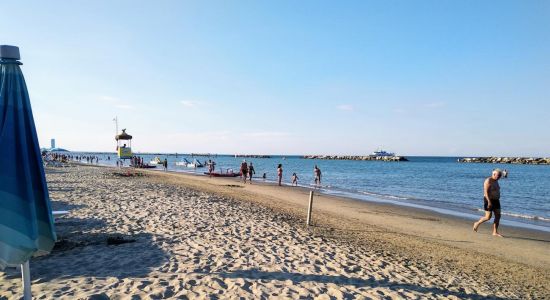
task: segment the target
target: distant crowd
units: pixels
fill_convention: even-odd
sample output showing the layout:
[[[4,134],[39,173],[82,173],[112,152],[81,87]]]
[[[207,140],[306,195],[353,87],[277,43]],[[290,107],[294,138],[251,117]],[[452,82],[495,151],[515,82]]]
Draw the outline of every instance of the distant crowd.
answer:
[[[246,184],[248,178],[249,183],[252,184],[253,175],[256,174],[254,167],[252,162],[248,163],[244,159],[240,167],[240,174],[244,184]],[[313,171],[314,173],[314,180],[316,188],[321,186],[321,179],[322,173],[320,168],[316,164]],[[279,186],[282,186],[283,178],[283,168],[282,164],[277,164],[277,181]],[[293,173],[291,177],[291,186],[297,186],[299,178],[296,173]],[[266,177],[266,173],[263,173],[262,177],[265,181]]]
[[[53,153],[43,152],[42,155],[43,161],[47,163],[48,162],[55,162],[66,163],[70,161],[82,162],[86,161],[86,163],[93,164],[98,164],[101,159],[101,157],[88,155],[89,156],[81,155],[74,155],[57,153]],[[110,156],[107,156],[107,160],[110,160]]]
[[[44,162],[57,162],[66,163],[70,161],[83,162],[90,164],[98,164],[102,158],[94,155],[76,155],[44,152],[42,154]],[[244,159],[240,167],[239,173],[244,183],[247,183],[247,181],[251,184],[256,171],[252,162],[248,162]],[[130,166],[140,168],[151,167],[144,161],[143,157],[137,156],[130,157]],[[320,169],[316,164],[313,169],[315,186],[320,186],[322,173]],[[282,164],[278,164],[276,169],[278,186],[281,186],[283,182],[283,168]],[[214,173],[216,164],[214,161],[209,159],[203,163],[208,167],[208,173]],[[292,173],[290,180],[292,186],[298,186],[298,182],[299,178],[296,173]],[[168,167],[167,161],[165,158],[164,161],[159,161],[159,164],[162,165],[164,170],[167,171]],[[123,160],[118,160],[117,158],[116,163],[117,167],[125,166]],[[261,177],[265,180],[267,178],[267,174],[263,173]],[[111,157],[107,156],[105,160],[110,161]],[[232,168],[227,171],[233,173]]]

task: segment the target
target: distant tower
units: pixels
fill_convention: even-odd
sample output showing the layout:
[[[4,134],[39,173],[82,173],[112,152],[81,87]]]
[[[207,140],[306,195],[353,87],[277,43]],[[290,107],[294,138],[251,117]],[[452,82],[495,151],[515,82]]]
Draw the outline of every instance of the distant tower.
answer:
[[[51,139],[51,147],[52,149],[55,148],[55,139]]]

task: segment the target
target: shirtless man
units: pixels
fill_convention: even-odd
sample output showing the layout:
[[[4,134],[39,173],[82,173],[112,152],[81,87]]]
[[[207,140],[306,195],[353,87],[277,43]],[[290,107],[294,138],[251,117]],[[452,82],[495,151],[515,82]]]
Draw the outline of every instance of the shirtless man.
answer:
[[[502,174],[501,169],[496,169],[492,172],[492,176],[487,178],[484,183],[484,204],[485,216],[478,221],[474,223],[473,230],[477,232],[479,226],[483,223],[491,219],[492,215],[493,211],[495,215],[493,226],[493,236],[503,237],[498,231],[498,228],[501,215],[500,194],[500,187],[497,181],[501,178]]]

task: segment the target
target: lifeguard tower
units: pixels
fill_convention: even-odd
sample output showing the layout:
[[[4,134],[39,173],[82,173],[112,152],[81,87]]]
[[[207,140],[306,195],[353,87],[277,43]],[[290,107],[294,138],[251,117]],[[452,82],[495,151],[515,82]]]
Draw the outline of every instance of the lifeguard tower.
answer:
[[[115,140],[117,141],[117,150],[118,158],[121,159],[128,159],[132,158],[131,144],[132,136],[126,133],[125,130],[127,129],[122,129],[122,133],[115,136]]]

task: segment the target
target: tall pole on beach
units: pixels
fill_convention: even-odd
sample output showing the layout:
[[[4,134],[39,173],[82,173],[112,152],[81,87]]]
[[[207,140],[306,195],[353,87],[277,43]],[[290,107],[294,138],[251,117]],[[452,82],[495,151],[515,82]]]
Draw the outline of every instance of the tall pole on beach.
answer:
[[[115,131],[115,136],[118,135],[118,118],[116,115],[115,118],[113,120],[115,123],[116,133]]]
[[[309,202],[307,216],[306,225],[309,226],[311,225],[311,215],[312,211],[313,197],[313,191],[310,191],[309,198]]]

